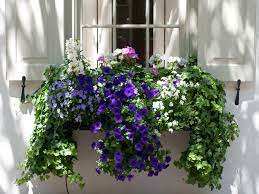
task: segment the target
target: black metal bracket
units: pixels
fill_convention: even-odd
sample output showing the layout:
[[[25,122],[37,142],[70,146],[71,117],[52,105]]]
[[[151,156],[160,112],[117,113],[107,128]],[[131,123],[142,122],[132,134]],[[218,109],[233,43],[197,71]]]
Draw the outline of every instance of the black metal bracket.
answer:
[[[235,105],[239,105],[239,100],[240,90],[241,80],[239,80],[241,79],[237,80],[237,89],[236,87],[237,92],[235,101]]]
[[[21,100],[20,98],[21,103],[25,103],[25,90],[26,84],[25,86],[26,78],[24,75],[22,78],[22,87],[21,85],[22,89],[21,94]]]

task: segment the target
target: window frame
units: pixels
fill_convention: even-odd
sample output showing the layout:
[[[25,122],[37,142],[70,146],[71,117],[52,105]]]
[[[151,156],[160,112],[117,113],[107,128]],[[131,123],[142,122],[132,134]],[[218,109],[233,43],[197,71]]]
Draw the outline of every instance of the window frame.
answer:
[[[97,24],[82,24],[80,27],[80,38],[81,42],[83,39],[82,34],[83,36],[83,30],[86,29],[97,29],[97,39],[96,43],[97,49],[97,54],[98,52],[98,29],[112,29],[112,49],[114,50],[117,44],[116,29],[144,29],[147,31],[145,32],[146,38],[145,44],[146,50],[146,57],[145,64],[146,62],[146,67],[148,67],[148,61],[150,57],[150,29],[163,29],[164,31],[164,39],[163,43],[164,47],[164,53],[165,51],[165,47],[166,43],[165,37],[166,29],[180,29],[181,24],[180,23],[176,24],[165,24],[166,22],[166,0],[162,0],[164,5],[163,9],[163,13],[164,17],[163,20],[163,24],[150,24],[150,0],[144,0],[146,1],[145,18],[146,23],[144,24],[116,24],[117,10],[116,12],[117,4],[117,0],[111,0],[112,2],[112,24],[98,24],[98,14],[99,16],[98,4],[99,0],[96,0]],[[77,10],[78,6],[78,2],[77,0],[73,0],[72,5],[73,12],[72,17],[73,15],[72,22],[72,34],[74,38],[76,37],[78,26],[77,27],[78,21],[77,15],[78,16]]]

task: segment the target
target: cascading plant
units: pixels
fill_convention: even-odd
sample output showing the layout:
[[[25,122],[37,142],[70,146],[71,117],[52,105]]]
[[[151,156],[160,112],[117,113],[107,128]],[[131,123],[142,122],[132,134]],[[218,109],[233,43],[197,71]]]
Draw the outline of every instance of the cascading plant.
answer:
[[[189,147],[182,154],[179,160],[173,162],[177,167],[185,169],[188,174],[187,183],[196,184],[201,187],[207,186],[219,189],[224,160],[227,149],[238,134],[238,127],[232,114],[225,112],[224,84],[216,79],[209,73],[197,66],[197,61],[193,58],[187,60],[179,57],[162,57],[154,54],[150,59],[150,71],[143,68],[139,62],[138,55],[132,47],[117,49],[109,56],[102,55],[97,59],[98,67],[92,69],[90,64],[81,54],[79,42],[71,39],[66,42],[66,53],[63,65],[49,67],[45,72],[46,80],[32,97],[33,101],[35,118],[35,126],[26,155],[25,161],[21,164],[22,172],[22,177],[17,180],[17,184],[22,184],[30,180],[36,175],[42,180],[48,179],[51,174],[61,177],[65,177],[71,183],[77,183],[83,189],[84,181],[80,174],[73,169],[73,163],[77,158],[77,144],[72,135],[74,130],[83,127],[88,129],[93,133],[102,132],[103,138],[89,144],[99,155],[96,170],[98,174],[105,173],[115,177],[117,181],[132,180],[135,174],[145,171],[148,176],[157,176],[164,170],[168,168],[171,161],[170,151],[164,148],[159,137],[165,132],[189,131],[190,135]],[[160,66],[166,64],[165,68]]]

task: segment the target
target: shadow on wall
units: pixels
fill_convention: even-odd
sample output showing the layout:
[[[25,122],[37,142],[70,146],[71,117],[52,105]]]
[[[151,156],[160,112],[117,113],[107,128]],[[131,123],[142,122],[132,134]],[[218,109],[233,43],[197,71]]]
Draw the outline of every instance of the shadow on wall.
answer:
[[[40,34],[44,32],[38,32],[35,26],[39,26],[43,21],[37,21],[33,15],[28,16],[31,22],[30,31],[24,29],[24,26],[20,25],[22,20],[27,18],[15,16],[16,1],[5,1],[7,10],[13,10],[8,13],[4,13],[2,7],[0,10],[0,18],[6,25],[6,31],[3,35],[1,31],[0,36],[0,40],[1,44],[0,51],[0,127],[0,180],[0,194],[23,194],[30,193],[29,188],[26,186],[19,187],[15,185],[16,178],[20,176],[20,171],[17,170],[17,164],[24,160],[26,148],[32,131],[33,124],[32,105],[28,104],[20,104],[19,101],[21,93],[21,83],[13,81],[6,81],[6,72],[10,66],[16,64],[16,56],[12,54],[16,52],[20,53],[25,52],[29,53],[23,50],[24,47],[16,47],[17,51],[11,50],[5,48],[5,42],[11,43],[16,40],[6,40],[8,36],[7,35],[10,31],[15,30],[19,33],[20,38],[26,46],[21,44],[17,44],[28,48],[32,48],[35,50],[42,50],[41,46],[35,38],[33,33]],[[61,56],[63,47],[58,47],[60,40],[58,26],[60,21],[52,20],[52,26],[51,26],[56,33],[52,33],[52,37],[55,41],[51,43],[54,44],[57,49],[54,55]],[[49,1],[49,9],[46,11],[46,2],[38,0],[39,10],[44,10],[54,16],[51,18],[57,18],[55,1]],[[26,94],[30,93],[40,86],[40,82],[26,82]],[[27,9],[29,9],[32,2],[23,0],[18,2],[27,5]],[[32,11],[28,11],[28,13],[32,13]],[[44,29],[44,25],[40,28]],[[16,22],[14,18],[18,19]]]
[[[135,181],[131,183],[118,183],[108,176],[97,176],[94,169],[95,165],[96,153],[90,150],[89,146],[95,136],[86,131],[74,132],[79,145],[79,161],[76,162],[75,166],[82,174],[86,180],[86,186],[85,191],[81,192],[74,185],[70,185],[71,192],[77,194],[77,193],[86,193],[96,194],[109,192],[114,194],[119,193],[129,194],[136,193],[148,194],[152,193],[167,194],[177,193],[192,194],[207,194],[211,193],[228,194],[259,194],[259,177],[259,170],[258,166],[259,160],[259,148],[257,148],[259,144],[259,101],[247,101],[248,99],[253,100],[255,83],[242,85],[241,92],[241,100],[243,103],[238,107],[230,108],[230,111],[235,113],[241,131],[240,136],[232,145],[228,153],[224,171],[221,191],[216,191],[212,192],[207,189],[198,189],[196,186],[186,185],[182,179],[185,177],[185,173],[172,167],[157,178],[147,178],[145,174],[137,176]],[[15,186],[14,183],[20,172],[16,170],[16,164],[24,159],[28,140],[31,133],[32,126],[31,105],[26,105],[16,106],[20,97],[21,83],[17,82],[7,82],[5,79],[6,72],[4,63],[6,56],[6,61],[10,63],[12,56],[8,52],[4,57],[2,50],[0,53],[0,143],[0,173],[1,177],[0,186],[0,194],[25,194],[29,193],[29,188],[25,186],[19,187]],[[45,183],[33,182],[32,194],[57,193],[65,193],[64,180],[53,177]],[[163,138],[164,146],[173,149],[172,157],[178,158],[181,152],[185,149],[188,142],[188,134],[184,133],[168,135]],[[26,43],[33,48],[40,46],[33,43],[31,35],[26,33],[23,29],[19,29]],[[25,90],[29,92],[38,87],[39,83],[29,82]],[[13,29],[14,25],[11,15],[7,20],[6,29]],[[234,100],[234,91],[233,87],[227,87],[228,91],[233,92],[228,96],[232,99],[229,103],[233,104]],[[55,13],[56,8],[54,3],[50,6],[51,12]],[[0,42],[5,42],[5,37],[0,35]],[[0,17],[4,18],[4,13],[0,13]],[[53,26],[58,26],[58,21],[53,21],[56,25]],[[36,21],[32,19],[32,27]],[[249,25],[249,20],[243,22]],[[59,40],[57,33],[55,39]],[[62,52],[60,47],[57,52]],[[249,51],[249,48],[244,49]]]

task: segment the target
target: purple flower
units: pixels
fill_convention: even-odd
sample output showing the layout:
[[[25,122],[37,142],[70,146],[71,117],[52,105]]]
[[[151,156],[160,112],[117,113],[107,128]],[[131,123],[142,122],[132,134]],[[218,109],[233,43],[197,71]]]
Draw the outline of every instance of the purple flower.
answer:
[[[180,86],[180,80],[178,79],[174,81],[173,80],[173,85],[176,87]]]
[[[104,142],[100,140],[100,141],[97,142],[97,148],[101,150],[105,148]]]
[[[123,156],[122,152],[118,151],[116,151],[114,155],[115,164],[116,163],[121,163],[123,160]]]
[[[62,81],[58,80],[56,83],[56,84],[59,88],[63,88],[65,85]]]
[[[127,177],[129,182],[130,181],[134,178],[134,176],[131,172]]]
[[[112,72],[111,68],[109,67],[103,67],[102,72],[105,74],[111,74]]]
[[[101,169],[97,167],[95,170],[96,170],[96,173],[100,175],[101,173]]]
[[[159,163],[157,158],[152,158],[150,162],[150,164],[154,167],[158,167],[158,165]]]
[[[155,88],[151,90],[152,95],[155,97],[159,96],[159,94],[160,94],[158,89]]]
[[[141,119],[142,121],[142,114],[138,113],[136,113],[135,116],[136,120],[140,121]]]
[[[141,87],[144,91],[147,90],[148,90],[148,85],[145,83],[143,83],[142,82]]]
[[[98,82],[101,83],[105,83],[106,79],[102,76],[101,75],[98,79]]]
[[[145,125],[141,125],[138,130],[141,134],[142,133],[147,130],[147,127]]]
[[[136,106],[133,104],[129,104],[128,107],[130,111],[130,112],[135,113],[136,111]]]
[[[171,157],[170,156],[166,156],[165,161],[166,163],[170,163],[171,161]]]
[[[124,89],[124,92],[125,96],[130,97],[137,93],[137,90],[133,84],[129,83],[127,84],[126,85]]]
[[[153,66],[152,71],[155,76],[159,75],[159,71],[158,68],[154,67]]]
[[[108,156],[105,154],[101,154],[100,157],[100,161],[104,163],[108,161],[107,160]]]
[[[62,92],[59,92],[57,95],[57,99],[60,100],[63,95]]]
[[[148,146],[148,151],[152,153],[154,151],[154,147],[151,145]]]
[[[96,142],[92,142],[91,146],[93,150],[96,150],[97,149],[96,144]]]
[[[105,104],[101,104],[98,108],[97,112],[98,110],[98,114],[100,114],[104,112],[106,110],[107,106]]]
[[[155,171],[154,174],[154,176],[158,176],[159,172],[157,171]]]
[[[101,54],[98,58],[97,61],[102,62],[104,62],[105,58],[104,55]]]
[[[113,133],[116,135],[117,134],[121,134],[121,129],[117,127],[113,129]]]
[[[148,113],[148,109],[146,108],[144,108],[140,110],[140,114],[143,116],[147,115]]]
[[[126,180],[125,179],[125,175],[121,174],[117,176],[117,180],[122,181]]]
[[[105,135],[105,139],[109,139],[110,135],[110,132],[106,132]]]
[[[134,140],[135,134],[134,132],[130,132],[129,134],[128,132],[128,139],[132,141]]]
[[[169,164],[163,164],[162,167],[163,165],[163,169],[167,169],[169,166]]]
[[[139,143],[135,144],[135,150],[140,151],[142,151],[144,146],[143,145],[140,141]]]
[[[119,141],[123,141],[124,139],[124,135],[122,134],[115,134],[116,139]]]
[[[118,123],[122,123],[123,119],[121,115],[115,115],[115,122]]]
[[[90,129],[92,133],[96,133],[101,129],[102,125],[102,123],[98,121],[98,122],[95,123],[91,125]]]
[[[137,164],[137,160],[134,158],[133,158],[129,161],[129,165],[133,168],[136,168],[138,163]]]
[[[145,94],[148,99],[150,99],[154,97],[153,92],[150,90],[145,90]]]
[[[81,104],[81,109],[84,110],[86,109],[86,105],[85,104]]]
[[[131,78],[133,77],[133,73],[132,72],[128,72],[127,75],[130,79]]]
[[[126,76],[124,75],[120,75],[118,78],[118,79],[120,83],[126,82]]]
[[[140,162],[139,160],[137,165],[139,170],[141,171],[145,168],[145,164],[141,161]]]
[[[148,176],[151,177],[154,175],[154,171],[152,170],[151,169],[148,173]]]
[[[117,172],[119,172],[123,171],[123,167],[124,168],[122,164],[116,164],[115,168]]]

